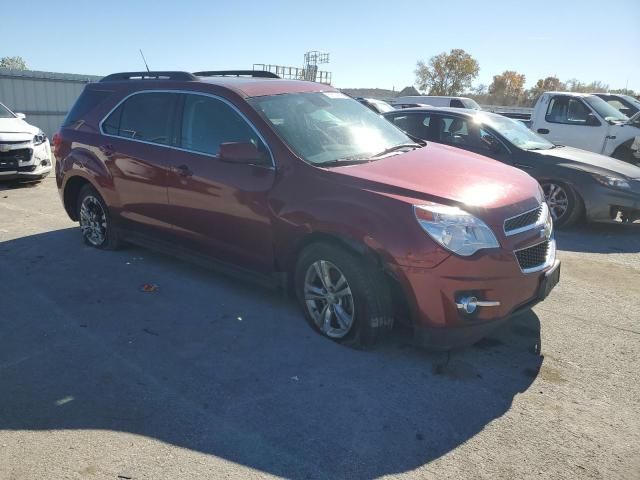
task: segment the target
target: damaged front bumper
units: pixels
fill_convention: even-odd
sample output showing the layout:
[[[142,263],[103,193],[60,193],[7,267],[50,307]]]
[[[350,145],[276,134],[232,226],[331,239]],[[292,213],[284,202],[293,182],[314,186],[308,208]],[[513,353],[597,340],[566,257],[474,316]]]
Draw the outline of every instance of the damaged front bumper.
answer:
[[[32,141],[8,143],[0,143],[0,181],[7,180],[40,180],[46,177],[51,172],[53,165],[53,157],[48,139],[36,146]]]

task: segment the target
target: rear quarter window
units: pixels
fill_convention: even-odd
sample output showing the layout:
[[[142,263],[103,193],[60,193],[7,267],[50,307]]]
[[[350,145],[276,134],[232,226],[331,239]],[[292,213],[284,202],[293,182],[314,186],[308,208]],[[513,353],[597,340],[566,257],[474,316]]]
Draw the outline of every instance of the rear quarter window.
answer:
[[[108,90],[90,89],[85,88],[69,112],[62,125],[64,127],[69,126],[83,119],[96,107],[108,98],[113,92]]]

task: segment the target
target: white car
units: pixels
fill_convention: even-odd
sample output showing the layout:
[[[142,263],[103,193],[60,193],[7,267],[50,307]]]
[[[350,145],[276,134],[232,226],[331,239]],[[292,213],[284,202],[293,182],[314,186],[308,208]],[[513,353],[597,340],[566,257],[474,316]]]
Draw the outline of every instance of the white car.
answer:
[[[51,172],[53,158],[49,141],[44,133],[38,128],[27,123],[24,119],[24,114],[14,113],[0,102],[0,180],[40,180],[44,178]]]
[[[464,108],[476,110],[481,110],[481,107],[474,100],[467,97],[439,96],[421,95],[419,96],[407,96],[397,97],[392,100],[392,106],[398,108],[399,105],[411,104],[412,107],[417,104],[426,106],[441,107]]]

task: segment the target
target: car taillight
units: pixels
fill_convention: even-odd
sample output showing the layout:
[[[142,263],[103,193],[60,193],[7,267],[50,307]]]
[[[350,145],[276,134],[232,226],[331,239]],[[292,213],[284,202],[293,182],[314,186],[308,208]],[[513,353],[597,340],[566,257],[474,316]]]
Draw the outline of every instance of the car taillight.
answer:
[[[59,151],[59,147],[61,146],[62,140],[61,136],[60,136],[59,132],[56,132],[53,137],[52,139],[53,153],[56,158],[57,158]]]

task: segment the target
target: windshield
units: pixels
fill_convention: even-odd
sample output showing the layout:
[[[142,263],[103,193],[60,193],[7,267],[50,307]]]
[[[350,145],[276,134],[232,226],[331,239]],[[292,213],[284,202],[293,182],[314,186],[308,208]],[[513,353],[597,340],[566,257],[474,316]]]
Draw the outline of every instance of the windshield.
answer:
[[[482,110],[482,109],[478,103],[472,99],[464,98],[466,99],[461,99],[462,102],[465,108],[470,109],[478,110]]]
[[[584,97],[584,100],[603,118],[607,121],[627,121],[628,117],[609,104],[601,98],[593,95]]]
[[[347,96],[337,92],[300,93],[255,97],[249,100],[250,104],[270,123],[285,142],[305,161],[314,164],[353,160],[366,160],[388,149],[411,143],[413,141],[392,124],[363,105]]]
[[[515,146],[524,150],[546,150],[554,147],[554,144],[539,136],[529,129],[521,122],[500,115],[488,114],[477,115],[478,120],[490,126]]]
[[[15,118],[15,115],[7,108],[1,103],[0,104],[0,118]]]
[[[639,109],[640,109],[640,100],[628,95],[621,95],[619,96],[626,100],[634,106]]]

